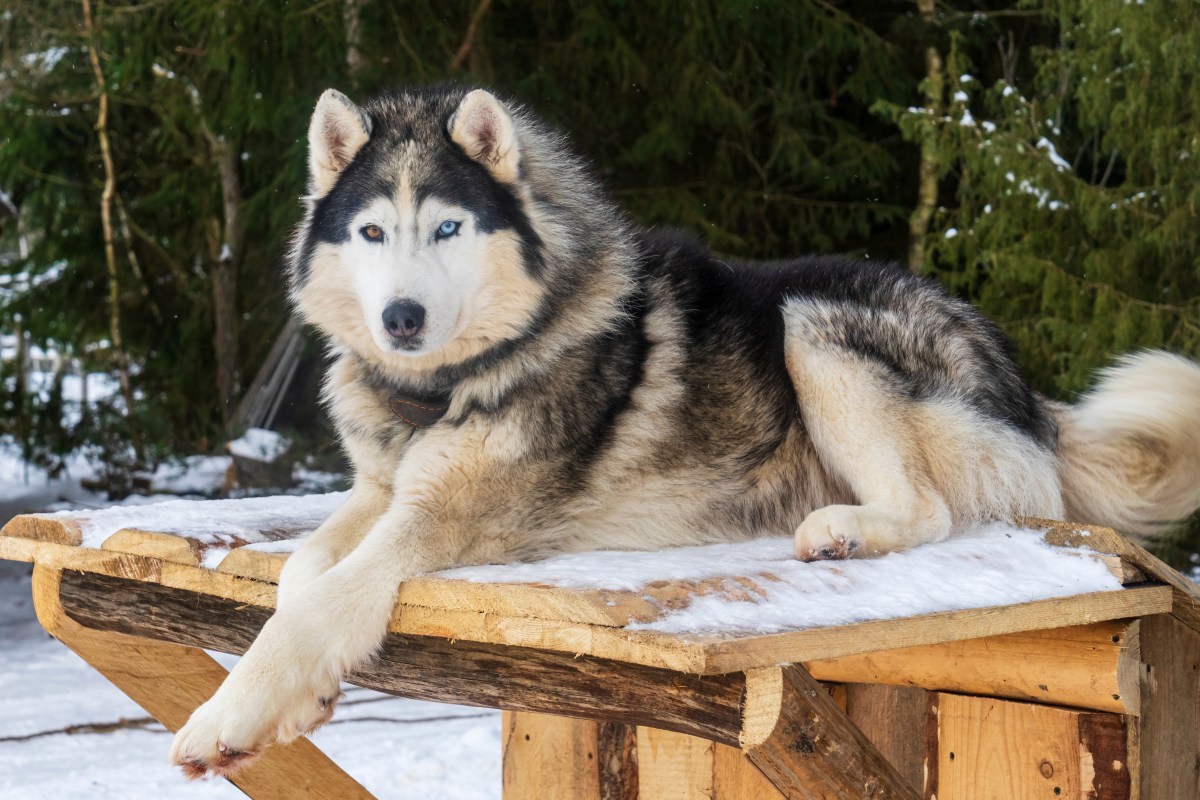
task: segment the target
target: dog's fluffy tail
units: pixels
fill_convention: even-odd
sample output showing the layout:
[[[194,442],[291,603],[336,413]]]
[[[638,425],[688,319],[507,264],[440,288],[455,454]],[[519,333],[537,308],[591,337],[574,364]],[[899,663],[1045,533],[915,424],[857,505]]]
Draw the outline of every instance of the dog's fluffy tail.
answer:
[[[1102,371],[1098,384],[1074,406],[1052,404],[1059,426],[1059,471],[1067,518],[1075,522],[1099,524],[1144,537],[1156,536],[1200,507],[1200,364],[1160,351],[1147,351],[1123,357],[1113,366]]]

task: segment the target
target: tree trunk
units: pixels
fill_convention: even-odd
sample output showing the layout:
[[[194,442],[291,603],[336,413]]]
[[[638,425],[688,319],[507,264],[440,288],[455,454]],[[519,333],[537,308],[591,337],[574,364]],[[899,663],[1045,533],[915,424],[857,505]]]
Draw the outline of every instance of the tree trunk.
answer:
[[[366,61],[359,49],[361,42],[361,32],[360,13],[367,0],[344,0],[343,15],[347,48],[346,53],[346,62],[349,75],[354,78],[360,74],[366,65]]]
[[[214,348],[217,370],[217,385],[223,423],[228,427],[241,393],[239,367],[239,318],[237,285],[238,269],[243,253],[244,229],[242,192],[238,167],[237,148],[221,137],[213,135],[206,127],[214,161],[217,165],[222,189],[222,224],[210,228],[210,250],[214,321]]]
[[[112,218],[112,208],[116,191],[116,179],[107,127],[108,115],[108,96],[105,78],[96,44],[96,32],[89,0],[82,0],[87,47],[97,89],[99,111],[95,128],[99,142],[105,174],[105,181],[101,201],[101,216],[109,294],[109,332],[113,365],[118,374],[121,390],[126,406],[126,416],[129,421],[131,440],[138,462],[142,460],[142,443],[135,424],[134,397],[129,369],[129,359],[124,347],[121,329],[120,306],[120,284],[115,251]]]
[[[933,124],[922,136],[920,150],[918,196],[916,206],[910,218],[910,240],[907,262],[909,269],[914,272],[925,272],[926,240],[929,227],[937,203],[938,191],[938,163],[936,143],[936,125],[942,114],[942,102],[944,81],[942,59],[936,47],[931,44],[925,49],[926,75],[924,98],[925,109]],[[932,29],[935,21],[935,0],[916,0],[917,7],[925,23]]]

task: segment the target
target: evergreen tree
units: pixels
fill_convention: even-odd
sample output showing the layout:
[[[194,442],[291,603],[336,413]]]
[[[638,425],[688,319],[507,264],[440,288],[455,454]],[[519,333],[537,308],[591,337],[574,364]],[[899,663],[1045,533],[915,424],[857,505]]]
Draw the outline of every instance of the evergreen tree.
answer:
[[[1117,355],[1141,348],[1162,348],[1196,358],[1200,353],[1200,31],[1200,6],[1191,0],[1171,0],[1143,5],[1116,0],[1029,0],[1024,10],[1037,13],[1018,31],[1003,17],[981,20],[946,12],[939,20],[945,65],[943,90],[934,103],[911,109],[883,105],[911,140],[932,143],[942,177],[941,206],[934,215],[923,268],[972,301],[1015,338],[1024,365],[1040,390],[1065,399],[1086,388],[1097,370]],[[1193,544],[1200,543],[1200,524],[1192,524]]]

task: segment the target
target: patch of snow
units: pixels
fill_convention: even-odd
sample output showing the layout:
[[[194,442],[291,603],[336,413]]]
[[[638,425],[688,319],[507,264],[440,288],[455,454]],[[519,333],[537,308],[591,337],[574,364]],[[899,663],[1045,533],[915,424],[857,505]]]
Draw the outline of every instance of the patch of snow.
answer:
[[[293,468],[292,477],[297,489],[304,493],[325,493],[339,490],[347,485],[347,476],[341,473],[329,472],[311,469],[297,463]]]
[[[533,582],[569,588],[637,591],[656,580],[700,580],[730,576],[771,576],[755,580],[762,591],[753,599],[737,599],[746,589],[731,584],[729,596],[714,594],[695,598],[688,608],[672,611],[656,621],[631,627],[669,633],[707,634],[736,632],[771,633],[1018,603],[1092,592],[1121,590],[1121,584],[1100,562],[1045,543],[1040,532],[997,522],[947,540],[876,558],[806,563],[794,560],[789,536],[650,552],[606,552],[569,554],[530,564],[471,567],[440,573],[446,577],[482,582]]]
[[[957,102],[962,102],[964,103],[969,101],[969,95],[965,91],[959,90],[954,93],[953,99]]]
[[[290,448],[290,441],[282,435],[276,432],[264,429],[251,427],[242,436],[228,443],[226,449],[232,455],[265,462],[273,462]]]
[[[186,457],[181,461],[160,463],[151,480],[151,492],[165,492],[178,495],[211,495],[226,488],[227,477],[232,461],[229,456],[207,456],[198,455]]]
[[[1036,147],[1046,151],[1052,164],[1060,171],[1070,171],[1072,168],[1069,162],[1068,162],[1059,155],[1053,143],[1043,136],[1036,142]]]
[[[59,512],[56,516],[73,518],[80,524],[84,547],[97,547],[112,534],[127,527],[176,534],[196,540],[210,549],[205,556],[227,552],[229,548],[240,544],[268,541],[279,537],[280,531],[315,530],[348,496],[347,492],[317,495],[268,497],[201,501],[178,500],[131,508],[118,506],[99,510]]]
[[[61,46],[59,47],[53,47],[42,51],[25,54],[22,59],[26,65],[39,68],[46,71],[52,70],[62,59],[66,54],[70,52],[70,48]]]
[[[944,238],[949,239],[957,237],[958,233],[957,228],[951,227],[944,232]]]

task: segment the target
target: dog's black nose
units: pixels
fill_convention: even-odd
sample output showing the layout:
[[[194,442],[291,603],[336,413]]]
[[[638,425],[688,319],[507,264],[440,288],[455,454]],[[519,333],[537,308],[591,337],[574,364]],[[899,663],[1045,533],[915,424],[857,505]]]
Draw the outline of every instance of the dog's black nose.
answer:
[[[419,304],[410,300],[401,300],[389,303],[383,313],[382,317],[385,328],[391,336],[398,338],[410,338],[416,336],[422,329],[425,319],[425,309]]]

